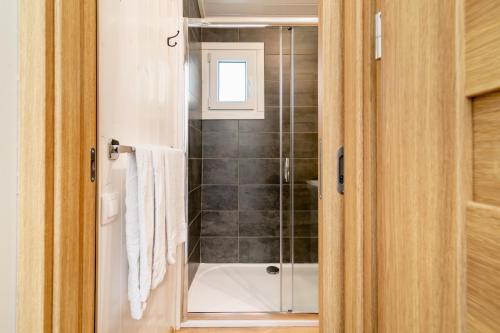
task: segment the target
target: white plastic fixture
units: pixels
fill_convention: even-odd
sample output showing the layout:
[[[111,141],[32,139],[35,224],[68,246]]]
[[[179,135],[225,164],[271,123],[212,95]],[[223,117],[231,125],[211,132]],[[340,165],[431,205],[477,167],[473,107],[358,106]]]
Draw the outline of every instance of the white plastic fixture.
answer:
[[[202,68],[202,119],[264,119],[264,43],[202,43],[202,57],[203,61]]]

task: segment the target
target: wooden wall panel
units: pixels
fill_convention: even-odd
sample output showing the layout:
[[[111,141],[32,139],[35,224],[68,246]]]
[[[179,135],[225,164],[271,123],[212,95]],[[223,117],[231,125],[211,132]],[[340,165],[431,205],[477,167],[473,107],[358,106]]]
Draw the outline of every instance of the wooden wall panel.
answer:
[[[382,16],[381,107],[378,116],[378,156],[377,165],[378,205],[377,231],[378,313],[378,329],[382,332],[460,332],[458,320],[459,311],[459,224],[458,211],[460,204],[458,145],[462,145],[462,138],[457,134],[458,120],[462,115],[458,95],[461,90],[459,85],[459,45],[456,28],[461,24],[458,18],[458,1],[382,1]]]
[[[500,3],[496,0],[465,0],[466,38],[466,91],[467,95],[476,95],[493,90],[500,87],[500,67],[498,61],[498,56],[500,53]]]
[[[473,113],[473,123],[474,169],[474,201],[494,205],[500,206],[500,104],[500,92],[497,92],[474,98],[472,103]]]
[[[467,331],[484,333],[491,332],[497,332],[500,325],[500,255],[500,208],[493,206],[471,203],[468,207],[466,234],[467,234]]]

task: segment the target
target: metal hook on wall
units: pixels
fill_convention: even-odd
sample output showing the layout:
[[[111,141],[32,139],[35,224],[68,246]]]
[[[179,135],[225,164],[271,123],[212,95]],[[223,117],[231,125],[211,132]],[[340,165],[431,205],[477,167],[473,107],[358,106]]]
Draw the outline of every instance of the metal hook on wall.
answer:
[[[171,44],[170,40],[177,37],[178,35],[179,37],[180,31],[181,30],[177,30],[177,33],[173,36],[167,38],[167,45],[170,47],[174,47],[179,43],[175,42],[174,44]]]

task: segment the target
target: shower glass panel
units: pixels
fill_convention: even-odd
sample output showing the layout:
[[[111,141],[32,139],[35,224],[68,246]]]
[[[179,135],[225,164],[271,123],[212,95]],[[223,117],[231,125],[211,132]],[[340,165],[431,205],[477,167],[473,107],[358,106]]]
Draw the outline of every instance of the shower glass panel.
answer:
[[[283,62],[282,89],[282,126],[281,137],[283,145],[282,158],[284,170],[284,180],[281,190],[283,202],[282,218],[283,222],[282,227],[283,234],[282,245],[283,268],[282,273],[282,311],[311,313],[318,312],[318,213],[318,147],[317,62],[317,28],[309,27],[288,27],[283,35],[282,58]]]
[[[317,144],[317,27],[283,27],[239,28],[190,28],[189,55],[189,111],[190,183],[189,206],[190,216],[188,250],[188,312],[291,312],[314,313],[318,312],[317,171],[318,167]],[[265,46],[265,119],[199,119],[201,104],[201,63],[200,42],[262,42]],[[232,100],[245,98],[245,85],[226,86],[220,81],[219,98]],[[237,75],[244,82],[244,63],[224,63],[220,69],[232,80]]]
[[[317,27],[295,27],[291,30],[290,55],[290,160],[291,166],[290,199],[290,244],[292,271],[292,304],[291,308],[293,312],[318,312],[318,182],[318,91],[317,86],[318,52]]]

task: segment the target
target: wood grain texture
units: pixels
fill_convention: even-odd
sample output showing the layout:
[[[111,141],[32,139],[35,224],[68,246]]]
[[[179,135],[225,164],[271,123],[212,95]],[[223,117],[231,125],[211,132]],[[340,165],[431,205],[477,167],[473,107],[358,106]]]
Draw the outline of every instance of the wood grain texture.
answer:
[[[30,2],[21,3],[21,97],[20,222],[18,279],[17,332],[94,332],[95,228],[95,184],[90,182],[89,147],[95,147],[96,135],[96,30],[95,1],[58,1],[46,0],[34,4]]]
[[[95,185],[90,179],[90,148],[95,147],[96,137],[96,18],[95,2],[75,0],[65,1],[55,0],[55,61],[54,162],[54,247],[53,328],[54,332],[92,332],[94,328],[95,252]]]
[[[491,91],[500,87],[500,68],[498,61],[500,54],[500,5],[497,0],[465,0],[466,37],[465,44],[466,66],[466,92],[468,96],[472,96]]]
[[[380,99],[380,84],[377,72],[380,62],[374,59],[374,17],[378,6],[377,1],[363,1],[363,8],[363,324],[364,332],[375,332],[377,327],[377,280],[376,251],[377,241],[376,237],[377,211],[377,183],[376,179],[377,165],[377,110]]]
[[[498,332],[500,328],[500,255],[500,207],[474,203],[470,203],[467,208],[467,224],[466,228],[467,250],[467,332]]]
[[[183,328],[175,332],[186,333],[318,333],[320,330],[316,327],[271,327],[267,328]]]
[[[497,1],[477,0],[465,0],[465,27],[466,92],[470,99],[468,105],[472,117],[471,125],[473,148],[472,154],[473,164],[473,200],[467,206],[467,221],[465,233],[466,243],[466,266],[467,270],[466,289],[466,327],[468,332],[498,332],[500,328],[500,274],[500,262],[498,258],[500,247],[500,189],[500,171],[498,167],[500,160],[500,92],[500,70],[498,65],[500,61],[500,7]]]
[[[457,301],[456,312],[456,332],[466,332],[465,322],[466,312],[466,278],[465,280],[466,267],[465,244],[466,205],[472,198],[473,193],[472,186],[472,147],[473,143],[472,136],[472,125],[471,104],[469,99],[465,95],[465,22],[464,1],[456,1],[456,7],[455,35],[456,49],[455,74],[456,74],[455,91],[456,105],[454,115],[454,122],[451,123],[451,130],[454,135],[454,151],[455,158],[454,163],[455,177],[453,177],[452,185],[455,190],[455,195],[453,198],[452,221],[456,221],[452,226],[451,231],[456,237],[456,255],[457,259],[456,278],[456,297]]]
[[[191,320],[318,320],[318,314],[298,313],[187,313],[184,321]]]
[[[321,159],[319,172],[320,178],[319,223],[319,284],[320,288],[319,299],[320,332],[325,333],[344,332],[344,318],[343,303],[343,272],[344,268],[343,255],[343,230],[344,216],[342,195],[338,194],[336,190],[337,158],[337,150],[343,143],[343,80],[343,58],[342,54],[343,44],[343,1],[337,1],[321,0],[320,5],[319,18],[320,22],[319,27],[319,134]]]
[[[351,332],[371,332],[376,330],[377,324],[376,306],[377,302],[376,279],[376,131],[377,88],[376,63],[374,56],[374,30],[375,1],[349,1],[344,8],[344,56],[345,152],[345,224],[344,242],[345,246],[345,329]]]
[[[33,3],[28,0],[22,0],[20,4],[20,148],[19,175],[19,207],[16,327],[16,332],[52,332],[52,301],[53,201],[53,156],[54,64],[52,55],[54,50],[53,37],[53,1],[40,1]]]
[[[474,165],[474,201],[487,204],[496,205],[500,205],[500,104],[500,92],[483,95],[474,98],[472,103],[473,113]],[[500,59],[500,53],[498,58]]]
[[[81,166],[80,179],[82,200],[81,201],[80,212],[82,236],[81,240],[82,248],[81,259],[82,263],[81,290],[81,300],[82,304],[81,317],[81,332],[89,333],[94,332],[95,326],[96,272],[96,249],[97,245],[96,222],[96,204],[97,178],[94,183],[90,181],[90,148],[97,148],[97,0],[89,0],[82,3],[82,28],[81,38],[82,66],[83,70],[82,74],[81,109],[82,143],[80,147],[81,157]],[[96,159],[98,155],[96,151]],[[96,169],[98,161],[96,161]]]
[[[459,312],[459,261],[458,238],[459,222],[457,218],[460,203],[458,186],[459,154],[456,143],[458,116],[462,116],[458,101],[458,54],[460,50],[457,42],[458,10],[454,1],[436,1],[425,0],[407,2],[393,1],[382,2],[383,31],[381,69],[381,107],[378,116],[378,137],[377,180],[378,188],[377,261],[378,283],[378,330],[385,332],[460,332],[457,316]]]
[[[363,332],[363,282],[364,200],[364,156],[363,141],[364,81],[364,33],[363,0],[354,0],[344,2],[344,117],[345,187],[344,210],[345,214],[344,237],[344,259],[345,267],[344,272],[345,332]]]

